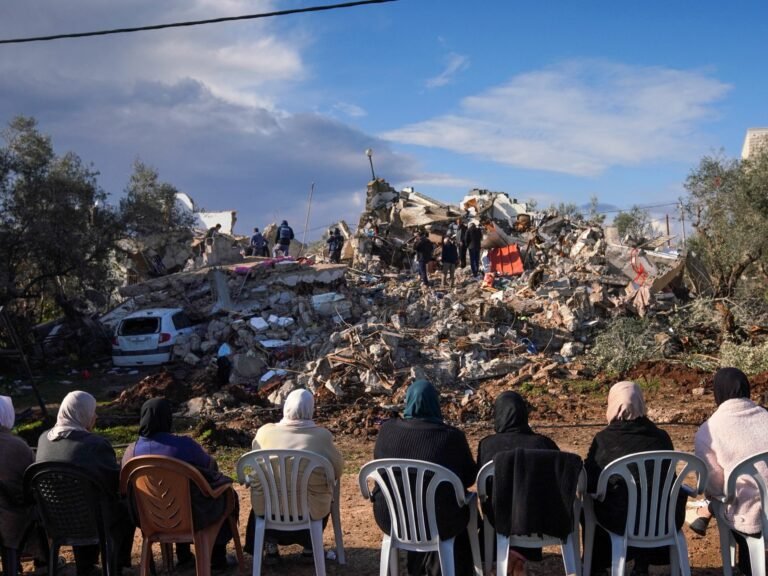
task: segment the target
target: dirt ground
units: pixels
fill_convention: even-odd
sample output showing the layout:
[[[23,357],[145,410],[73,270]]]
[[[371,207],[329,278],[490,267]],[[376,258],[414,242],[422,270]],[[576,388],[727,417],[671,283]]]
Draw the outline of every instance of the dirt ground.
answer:
[[[372,457],[377,424],[350,430],[349,422],[360,422],[361,414],[371,409],[357,405],[330,411],[319,408],[319,422],[335,432],[338,444],[345,457],[345,468],[341,488],[342,528],[348,564],[341,566],[331,559],[326,562],[328,575],[371,576],[379,573],[381,533],[374,522],[370,503],[360,495],[357,474],[360,467]],[[643,384],[650,417],[671,435],[676,449],[692,452],[694,432],[715,408],[711,390],[711,375],[675,365],[657,363],[637,367],[628,376]],[[551,437],[561,449],[585,456],[595,433],[605,425],[604,411],[607,389],[613,381],[598,382],[588,385],[563,382],[525,391],[532,408],[531,424],[534,429]],[[685,527],[693,576],[709,576],[722,573],[717,528],[713,520],[706,536],[702,538]],[[262,574],[308,576],[314,573],[312,561],[301,557],[299,547],[281,548],[281,562],[275,566],[263,566]],[[480,439],[493,431],[490,416],[481,419],[463,416],[459,406],[444,406],[446,413],[457,417],[450,420],[465,431],[474,452]],[[530,575],[535,576],[565,574],[558,548],[546,548],[543,561],[528,564]],[[488,401],[507,387],[501,380],[486,383],[476,392]],[[753,378],[753,399],[762,400],[768,387],[768,373]],[[244,535],[249,496],[243,488],[237,487],[241,502],[241,539]],[[334,548],[334,536],[330,522],[324,534],[326,551]],[[141,536],[137,533],[134,550],[134,573],[138,575],[138,554]],[[67,551],[64,556],[71,562],[61,576],[74,576],[71,556]],[[651,574],[668,574],[668,567],[652,567]],[[250,557],[246,555],[246,573],[251,571]],[[253,423],[251,432],[255,433],[259,423]],[[403,559],[401,555],[401,573],[405,573]]]

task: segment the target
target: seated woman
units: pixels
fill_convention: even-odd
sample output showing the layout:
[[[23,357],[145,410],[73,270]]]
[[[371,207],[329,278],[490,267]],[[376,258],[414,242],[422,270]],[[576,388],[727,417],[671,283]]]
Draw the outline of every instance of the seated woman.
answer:
[[[139,439],[128,446],[122,460],[123,466],[133,457],[152,455],[172,457],[190,464],[202,472],[213,488],[233,481],[218,471],[217,463],[197,442],[190,437],[172,434],[172,408],[170,402],[163,397],[147,400],[142,406],[140,416]],[[192,492],[194,525],[199,529],[209,526],[221,518],[226,506],[226,493],[217,499],[206,498],[193,488]],[[226,544],[232,537],[228,521],[224,522],[212,550],[211,565],[212,569],[224,569],[228,567],[228,560],[226,554]],[[176,552],[179,565],[194,564],[194,559],[189,544],[176,544]],[[237,504],[237,497],[233,490],[233,495]]]
[[[283,408],[283,418],[277,423],[265,424],[259,428],[252,444],[252,449],[284,449],[309,451],[325,457],[331,464],[334,470],[334,480],[339,480],[343,471],[343,457],[335,446],[332,434],[324,428],[319,426],[313,421],[314,405],[314,397],[310,391],[299,389],[291,392],[286,399]],[[316,469],[309,478],[308,495],[311,519],[323,519],[324,528],[331,510],[333,493],[329,488],[324,472]],[[266,562],[273,563],[279,559],[278,545],[301,544],[304,548],[303,555],[312,557],[311,537],[308,530],[294,531],[270,530],[265,531]],[[255,525],[255,514],[264,515],[264,500],[263,491],[260,485],[255,485],[252,489],[252,502],[254,509],[249,519],[246,534],[246,550],[253,554],[253,540]]]
[[[723,498],[725,471],[730,470],[740,461],[755,454],[768,451],[768,412],[750,399],[750,386],[746,374],[735,368],[722,368],[715,373],[713,386],[716,411],[698,430],[694,438],[695,454],[707,463],[709,474],[706,492],[711,498]],[[761,511],[758,488],[752,479],[743,477],[737,483],[735,500],[725,507],[725,516],[738,544],[738,566],[742,573],[748,576],[752,573],[744,534],[753,535],[761,532]]]
[[[528,424],[528,409],[525,401],[521,395],[513,391],[505,391],[498,396],[494,403],[494,434],[484,437],[478,444],[478,466],[481,468],[493,459],[496,453],[518,448],[529,449],[559,450],[557,444],[548,437],[534,432]],[[542,560],[541,548],[515,548],[515,551],[526,559],[535,561]],[[483,514],[488,517],[493,525],[492,492],[492,486],[489,482],[488,491],[489,499],[483,503]]]
[[[635,382],[623,381],[612,386],[609,392],[606,416],[609,425],[595,435],[585,461],[589,493],[595,492],[600,474],[607,465],[618,458],[640,452],[658,450],[674,450],[673,444],[668,434],[648,419],[642,391]],[[626,487],[622,479],[614,478],[609,484],[604,502],[594,501],[595,514],[600,523],[616,533],[624,533],[628,507]],[[638,549],[629,547],[628,557],[635,560],[633,576],[648,574],[648,564],[669,564],[668,548],[650,549]],[[611,542],[606,531],[597,525],[595,534],[592,569],[593,574],[602,574],[611,564]],[[681,491],[676,512],[677,528],[681,527],[684,521],[685,497]]]
[[[4,547],[19,551],[24,544],[37,544],[37,538],[25,539],[26,534],[33,534],[34,507],[25,503],[23,491],[23,479],[26,468],[34,462],[35,457],[31,448],[20,438],[11,432],[16,419],[12,399],[8,396],[0,396],[0,540]],[[35,564],[40,565],[45,555],[44,551],[36,549],[41,561]]]
[[[463,432],[443,422],[437,389],[425,380],[416,380],[407,390],[403,419],[394,418],[384,422],[378,434],[374,450],[374,459],[397,458],[424,460],[437,464],[449,469],[457,475],[466,489],[474,483],[478,469]],[[452,487],[441,485],[437,494],[437,518],[440,537],[446,539],[456,536],[454,547],[454,558],[455,574],[461,576],[473,574],[473,565],[467,530],[469,511],[467,507],[458,508]],[[439,557],[436,552],[422,553],[408,551],[408,573],[414,575],[425,573],[436,576],[440,574]],[[383,493],[377,490],[374,494],[374,514],[377,524],[387,534],[390,530],[390,520],[387,506]]]
[[[115,452],[108,440],[91,432],[96,420],[96,399],[88,393],[81,391],[74,391],[67,394],[60,405],[55,426],[40,436],[37,449],[36,462],[64,462],[74,464],[87,471],[94,480],[103,487],[107,494],[114,497],[111,513],[112,521],[110,532],[115,543],[118,567],[130,567],[131,551],[135,529],[126,506],[119,498],[119,479],[120,467],[117,462]],[[99,550],[99,546],[81,546],[74,549],[78,576],[93,573]]]

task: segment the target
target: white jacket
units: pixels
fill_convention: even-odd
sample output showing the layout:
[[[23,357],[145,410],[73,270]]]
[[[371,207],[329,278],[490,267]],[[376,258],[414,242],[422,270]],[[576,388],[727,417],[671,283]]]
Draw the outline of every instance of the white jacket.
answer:
[[[735,465],[744,459],[759,453],[768,451],[768,411],[746,398],[728,400],[722,403],[708,420],[700,427],[695,436],[695,454],[706,462],[709,470],[707,493],[713,497],[720,498],[724,495],[724,481]],[[725,513],[727,521],[737,531],[748,534],[755,534],[761,531],[760,516],[761,512],[758,487],[750,478],[742,477],[736,484],[735,500],[726,506]],[[768,479],[768,470],[763,470],[762,474]]]

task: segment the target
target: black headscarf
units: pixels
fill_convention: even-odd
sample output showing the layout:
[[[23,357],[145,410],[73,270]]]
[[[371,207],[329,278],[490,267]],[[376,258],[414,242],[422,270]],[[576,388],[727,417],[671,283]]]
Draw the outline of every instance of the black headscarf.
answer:
[[[437,423],[443,422],[439,401],[439,394],[433,385],[426,380],[417,380],[409,386],[406,394],[404,416],[407,419],[415,418]]]
[[[528,423],[528,409],[525,401],[521,395],[512,391],[505,391],[496,398],[494,405],[494,429],[496,433],[514,432],[528,434],[533,433]]]
[[[140,422],[139,433],[141,437],[150,438],[156,434],[161,433],[170,433],[172,428],[172,408],[170,402],[164,398],[156,398],[146,401],[142,406],[140,416]]]
[[[747,377],[741,370],[731,367],[719,369],[715,374],[713,386],[715,401],[718,406],[727,400],[739,398],[750,398],[750,385]]]

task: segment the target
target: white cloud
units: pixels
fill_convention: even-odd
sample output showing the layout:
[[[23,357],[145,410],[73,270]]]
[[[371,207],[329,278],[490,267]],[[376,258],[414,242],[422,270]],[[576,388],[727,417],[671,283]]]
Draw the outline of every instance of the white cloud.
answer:
[[[349,103],[343,102],[338,102],[333,105],[333,109],[338,111],[345,115],[350,117],[355,118],[363,117],[367,115],[367,111],[361,107],[357,105]]]
[[[449,53],[446,59],[447,61],[444,70],[438,75],[425,81],[425,85],[429,88],[435,88],[444,86],[450,83],[458,73],[469,67],[469,57],[455,53]]]
[[[722,99],[731,87],[701,72],[655,67],[637,67],[602,61],[573,61],[546,69],[517,75],[506,83],[463,100],[458,112],[415,123],[387,132],[384,137],[392,141],[444,149],[485,158],[507,165],[579,175],[595,175],[612,166],[626,166],[668,159],[688,159],[699,144],[701,124],[716,117],[715,103]]]

